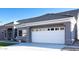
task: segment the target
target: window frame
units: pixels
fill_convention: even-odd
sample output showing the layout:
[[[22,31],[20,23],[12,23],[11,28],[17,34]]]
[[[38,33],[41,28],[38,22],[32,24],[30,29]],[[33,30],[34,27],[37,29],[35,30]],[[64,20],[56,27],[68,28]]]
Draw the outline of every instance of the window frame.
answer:
[[[59,27],[55,27],[55,31],[59,31],[61,29]]]
[[[60,27],[60,30],[65,30],[65,28],[64,27]]]
[[[53,27],[52,26],[51,31],[54,31],[56,29]]]
[[[19,30],[19,36],[22,36],[22,30]]]

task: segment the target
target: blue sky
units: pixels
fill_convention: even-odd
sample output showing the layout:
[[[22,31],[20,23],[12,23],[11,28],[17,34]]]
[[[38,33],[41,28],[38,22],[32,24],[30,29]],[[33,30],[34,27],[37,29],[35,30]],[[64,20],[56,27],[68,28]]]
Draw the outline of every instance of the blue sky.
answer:
[[[0,8],[0,24],[3,24],[7,23],[18,20],[29,18],[42,15],[48,13],[54,13],[61,12],[69,10],[72,10],[76,8]]]

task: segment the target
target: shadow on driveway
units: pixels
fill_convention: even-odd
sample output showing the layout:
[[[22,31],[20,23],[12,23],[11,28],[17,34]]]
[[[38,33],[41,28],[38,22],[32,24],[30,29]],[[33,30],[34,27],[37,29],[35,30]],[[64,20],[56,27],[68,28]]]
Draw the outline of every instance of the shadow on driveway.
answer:
[[[35,47],[46,48],[57,49],[61,49],[65,47],[65,45],[63,44],[56,44],[44,43],[19,43],[15,45],[12,46],[24,46]]]

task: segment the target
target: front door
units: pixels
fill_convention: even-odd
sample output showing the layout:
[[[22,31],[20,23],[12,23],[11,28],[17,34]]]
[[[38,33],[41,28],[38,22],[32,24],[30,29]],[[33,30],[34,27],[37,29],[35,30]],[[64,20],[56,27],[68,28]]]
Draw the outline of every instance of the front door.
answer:
[[[7,32],[8,40],[11,40],[13,37],[13,32],[12,28],[8,28]]]

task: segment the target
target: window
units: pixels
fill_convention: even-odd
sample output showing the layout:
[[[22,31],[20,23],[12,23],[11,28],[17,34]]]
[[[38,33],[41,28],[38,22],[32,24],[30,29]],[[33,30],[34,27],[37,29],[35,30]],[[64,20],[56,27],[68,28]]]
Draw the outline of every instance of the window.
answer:
[[[49,31],[50,31],[49,27],[48,30]]]
[[[22,36],[26,36],[27,34],[27,30],[25,29],[23,30],[22,31]]]
[[[61,29],[60,27],[60,30],[64,30],[63,26]]]
[[[40,27],[38,30],[38,31],[42,31]]]
[[[19,30],[19,36],[22,36],[22,30]]]
[[[53,29],[55,28],[51,28],[51,31],[55,30]]]
[[[55,28],[55,30],[59,30],[59,28]]]

